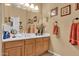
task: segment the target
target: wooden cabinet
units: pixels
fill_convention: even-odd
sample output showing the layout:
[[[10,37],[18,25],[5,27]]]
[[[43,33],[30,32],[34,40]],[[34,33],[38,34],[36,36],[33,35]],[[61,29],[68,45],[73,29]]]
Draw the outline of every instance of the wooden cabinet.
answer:
[[[43,51],[43,39],[42,38],[38,38],[37,40],[36,38],[36,55],[41,55]]]
[[[47,50],[48,52],[49,42],[49,37],[45,38],[40,38],[36,39],[36,55],[40,55],[46,52]]]
[[[49,45],[49,39],[51,38],[46,37],[48,38],[43,38],[44,45],[43,49],[44,51],[42,52],[44,52],[48,51]]]
[[[3,55],[8,56],[23,56],[24,54],[24,41],[13,41],[9,42],[4,42],[3,45]]]
[[[35,39],[27,39],[29,40],[25,40],[25,56],[34,56],[35,54]]]
[[[9,56],[22,56],[22,47],[13,47],[11,48],[5,49],[5,50],[4,53],[5,51],[4,55]]]
[[[45,38],[47,37],[43,38],[36,38],[32,39],[20,40],[16,41],[4,42],[3,45],[3,55],[8,56],[35,56],[36,55],[37,56],[42,54],[46,52],[47,50],[48,52],[49,42],[49,37]]]

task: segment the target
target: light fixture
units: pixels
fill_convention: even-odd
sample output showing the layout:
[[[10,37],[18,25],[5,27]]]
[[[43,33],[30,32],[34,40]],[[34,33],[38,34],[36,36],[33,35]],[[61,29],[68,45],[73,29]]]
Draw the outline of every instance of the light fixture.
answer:
[[[34,8],[34,4],[31,4],[30,7],[31,8],[33,9]]]
[[[25,6],[28,7],[30,6],[29,3],[25,3]]]
[[[5,3],[5,6],[11,6],[11,5],[21,9],[34,12],[38,12],[39,11],[39,7],[37,5],[35,6],[34,4],[28,3],[19,3],[13,4]]]
[[[6,2],[5,6],[11,6],[11,4],[7,3]]]
[[[35,8],[35,10],[39,10],[38,6],[35,6],[34,10]]]
[[[19,3],[20,5],[24,5],[24,3]]]

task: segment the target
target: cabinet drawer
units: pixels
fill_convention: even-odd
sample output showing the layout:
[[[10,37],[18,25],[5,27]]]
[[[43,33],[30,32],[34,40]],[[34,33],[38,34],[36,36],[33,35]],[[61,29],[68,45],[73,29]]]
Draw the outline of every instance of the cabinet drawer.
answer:
[[[23,46],[24,45],[24,41],[22,40],[20,41],[16,41],[4,42],[3,44],[4,48],[9,48],[19,46]]]
[[[24,48],[20,47],[12,47],[14,48],[9,48],[4,50],[4,56],[22,56],[23,54],[22,49]]]
[[[51,38],[47,37],[42,39],[45,41],[47,41]]]
[[[30,44],[34,44],[35,42],[35,40],[33,39],[27,39],[29,40],[25,40],[25,45]]]
[[[37,40],[36,38],[36,43],[44,42],[43,41],[43,39],[42,38],[38,38]]]

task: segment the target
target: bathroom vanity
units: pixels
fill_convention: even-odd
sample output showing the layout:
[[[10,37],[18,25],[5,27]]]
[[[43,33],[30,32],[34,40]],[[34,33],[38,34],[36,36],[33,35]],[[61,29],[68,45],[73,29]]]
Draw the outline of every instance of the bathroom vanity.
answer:
[[[33,35],[23,37],[11,38],[3,40],[2,39],[3,43],[3,47],[2,45],[3,49],[3,53],[2,51],[4,57],[5,56],[37,56],[41,55],[46,52],[48,51],[49,44],[50,36],[48,34],[45,34],[41,35],[37,35],[39,36]]]

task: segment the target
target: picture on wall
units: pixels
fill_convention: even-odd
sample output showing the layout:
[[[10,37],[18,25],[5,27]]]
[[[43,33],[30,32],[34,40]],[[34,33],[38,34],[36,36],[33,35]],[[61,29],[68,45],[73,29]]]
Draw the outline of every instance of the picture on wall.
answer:
[[[50,15],[51,17],[59,15],[58,14],[58,7],[57,7],[53,9],[51,9]]]
[[[32,19],[28,19],[28,24],[32,24],[33,22],[33,20]]]
[[[61,16],[64,16],[72,14],[71,13],[71,5],[67,5],[67,6],[61,8]]]
[[[34,22],[37,22],[37,16],[34,16],[33,19]]]
[[[79,3],[74,4],[76,5],[76,10],[79,10]]]

